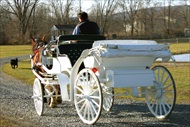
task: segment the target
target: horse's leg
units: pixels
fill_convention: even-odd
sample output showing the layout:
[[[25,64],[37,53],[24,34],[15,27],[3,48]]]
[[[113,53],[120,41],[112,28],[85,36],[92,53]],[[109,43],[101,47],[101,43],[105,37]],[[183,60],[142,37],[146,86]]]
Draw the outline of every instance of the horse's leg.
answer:
[[[49,102],[50,103],[48,103],[50,108],[54,108],[55,107],[57,102],[56,101],[56,97],[50,97],[55,94],[56,94],[54,89],[51,85],[47,85],[45,88],[48,94],[49,96],[50,94]]]
[[[57,104],[56,99],[55,97],[51,97],[50,103],[49,107],[52,108],[54,108],[56,105]]]
[[[46,84],[45,89],[47,93],[50,97],[48,101],[48,104],[50,108],[54,108],[55,107],[57,102],[56,101],[56,97],[51,97],[54,96],[56,94],[55,90],[56,89],[51,86],[52,85],[47,85]]]
[[[57,96],[60,95],[60,86],[59,85],[55,85],[56,91],[56,99],[57,103],[61,104],[62,102],[62,101],[61,97]]]

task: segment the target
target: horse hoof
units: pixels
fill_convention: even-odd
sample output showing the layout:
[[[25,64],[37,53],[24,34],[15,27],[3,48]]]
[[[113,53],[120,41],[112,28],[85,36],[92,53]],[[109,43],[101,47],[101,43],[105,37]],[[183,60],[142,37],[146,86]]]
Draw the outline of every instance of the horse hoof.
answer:
[[[51,108],[55,108],[56,104],[50,104],[49,107]]]
[[[61,104],[62,102],[62,101],[61,97],[57,97],[59,98],[56,98],[57,104]]]
[[[56,102],[57,103],[55,98],[51,98],[51,102],[49,106],[50,108],[54,108],[56,106]]]

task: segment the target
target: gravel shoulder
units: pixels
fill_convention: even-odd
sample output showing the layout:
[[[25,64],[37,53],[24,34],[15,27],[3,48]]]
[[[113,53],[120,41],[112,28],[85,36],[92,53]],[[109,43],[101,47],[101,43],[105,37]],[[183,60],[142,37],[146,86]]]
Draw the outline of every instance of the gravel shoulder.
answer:
[[[0,59],[0,94],[1,92],[0,101],[1,101],[0,106],[0,127],[8,127],[6,126],[15,127],[59,127],[63,126],[74,127],[86,127],[84,126],[91,127],[89,126],[97,127],[101,126],[102,127],[123,127],[130,126],[128,127],[139,126],[151,126],[149,127],[155,126],[166,127],[170,126],[190,127],[190,104],[177,104],[174,109],[173,113],[171,114],[170,118],[163,120],[158,120],[149,112],[148,108],[144,102],[140,102],[131,100],[121,99],[115,99],[115,101],[112,110],[108,112],[103,111],[99,119],[95,125],[87,125],[83,123],[78,116],[74,106],[74,102],[64,102],[60,104],[55,108],[49,108],[46,104],[45,106],[44,115],[39,117],[35,111],[33,100],[31,99],[32,93],[32,86],[16,79],[2,72],[2,68],[3,64],[9,62],[11,58],[4,58]],[[18,56],[19,60],[29,58],[29,55],[19,57]]]

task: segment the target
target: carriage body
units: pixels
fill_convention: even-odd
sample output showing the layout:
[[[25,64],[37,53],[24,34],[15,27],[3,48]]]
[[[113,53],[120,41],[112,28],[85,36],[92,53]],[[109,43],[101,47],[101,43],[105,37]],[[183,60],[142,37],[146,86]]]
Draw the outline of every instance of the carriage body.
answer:
[[[153,85],[154,75],[153,71],[150,69],[152,65],[157,58],[170,59],[171,55],[171,54],[168,50],[168,45],[158,45],[155,41],[129,40],[107,40],[103,41],[96,41],[93,45],[93,49],[94,47],[95,51],[93,51],[94,56],[87,57],[84,61],[85,67],[92,68],[98,68],[98,69],[100,73],[100,77],[106,77],[106,71],[112,71],[112,81],[113,86],[111,87],[130,87],[151,86]],[[103,44],[103,49],[102,47]]]
[[[164,118],[170,115],[175,104],[176,93],[174,80],[168,70],[163,67],[159,67],[151,68],[154,61],[158,58],[162,58],[163,61],[169,61],[172,55],[167,44],[158,44],[154,41],[140,40],[105,40],[105,38],[101,36],[87,35],[80,35],[74,36],[71,35],[67,36],[60,36],[57,41],[54,54],[51,58],[53,61],[53,65],[51,69],[47,69],[47,67],[43,65],[44,70],[49,74],[56,76],[57,83],[60,84],[62,101],[74,101],[77,112],[83,122],[89,124],[94,124],[98,120],[103,107],[106,111],[110,111],[113,104],[114,96],[113,88],[118,88],[127,87],[132,89],[132,96],[145,98],[148,106],[152,114],[158,118]],[[77,40],[77,43],[72,43],[73,40]],[[45,80],[43,78],[39,80]]]

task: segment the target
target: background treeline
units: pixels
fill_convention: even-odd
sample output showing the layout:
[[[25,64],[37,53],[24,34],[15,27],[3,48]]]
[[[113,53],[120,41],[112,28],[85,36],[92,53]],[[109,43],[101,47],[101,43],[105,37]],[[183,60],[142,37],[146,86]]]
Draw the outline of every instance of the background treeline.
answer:
[[[51,32],[50,30],[53,25],[71,25],[79,23],[77,17],[76,19],[76,14],[84,8],[89,8],[87,12],[89,15],[90,20],[97,22],[101,28],[103,34],[110,38],[125,38],[132,39],[136,38],[145,39],[165,39],[175,37],[184,37],[184,28],[190,28],[190,4],[189,0],[122,0],[90,0],[94,3],[92,7],[83,7],[83,0],[0,0],[0,44],[26,44],[30,43],[30,38],[33,37],[38,38],[46,35],[47,39],[51,39]]]

